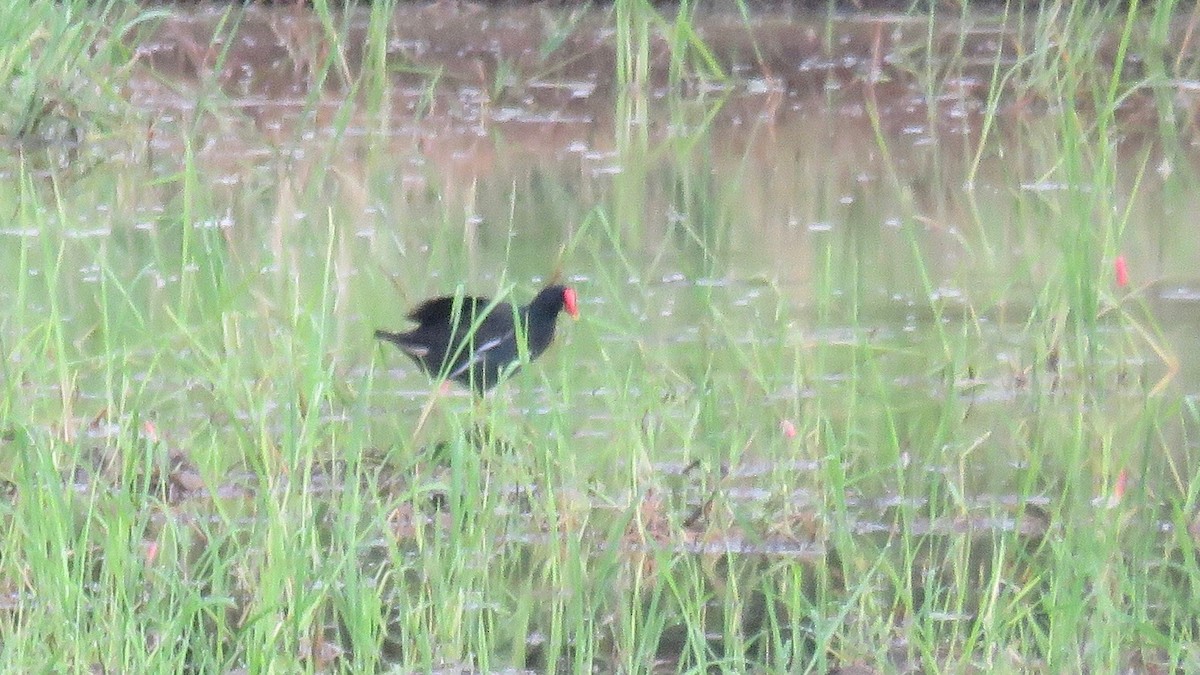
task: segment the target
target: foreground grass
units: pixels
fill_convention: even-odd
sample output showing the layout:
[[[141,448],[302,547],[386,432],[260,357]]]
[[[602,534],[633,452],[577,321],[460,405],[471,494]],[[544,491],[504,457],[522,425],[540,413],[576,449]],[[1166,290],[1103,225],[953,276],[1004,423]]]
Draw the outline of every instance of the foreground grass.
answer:
[[[1197,667],[1195,401],[1143,291],[1117,285],[1109,270],[1114,258],[1189,243],[1138,225],[1147,200],[1105,141],[1105,125],[1069,113],[1023,130],[1037,142],[1007,153],[992,178],[1007,198],[946,190],[953,205],[930,209],[914,196],[881,117],[875,117],[878,195],[861,195],[859,215],[838,211],[845,184],[823,176],[789,182],[788,214],[800,223],[837,222],[841,231],[797,237],[746,223],[758,182],[748,160],[714,174],[710,108],[680,96],[666,113],[695,132],[658,147],[648,134],[617,134],[621,174],[589,184],[596,198],[572,198],[575,183],[543,176],[481,182],[464,195],[393,190],[391,164],[292,163],[222,191],[185,124],[177,162],[81,175],[32,155],[7,157],[13,177],[0,191],[6,214],[0,343],[0,471],[7,496],[0,503],[0,618],[4,669],[151,671],[446,669],[824,671],[858,664],[884,670],[1067,671]],[[561,257],[585,299],[583,322],[564,326],[559,346],[480,407],[460,396],[436,400],[427,429],[413,427],[433,391],[399,356],[370,342],[372,328],[397,322],[413,300],[458,285],[524,297]],[[1049,65],[1022,80],[1058,97],[1087,88]],[[645,80],[649,42],[618,61],[630,82]],[[994,147],[982,149],[930,170],[952,175],[986,163]],[[648,99],[636,88],[616,102],[624,120],[650,114]],[[677,43],[699,48],[683,14],[671,26]],[[1033,175],[1064,190],[1018,190]],[[312,155],[340,158],[341,135]],[[1124,91],[1100,87],[1102,104]],[[322,9],[329,31],[344,29]]]

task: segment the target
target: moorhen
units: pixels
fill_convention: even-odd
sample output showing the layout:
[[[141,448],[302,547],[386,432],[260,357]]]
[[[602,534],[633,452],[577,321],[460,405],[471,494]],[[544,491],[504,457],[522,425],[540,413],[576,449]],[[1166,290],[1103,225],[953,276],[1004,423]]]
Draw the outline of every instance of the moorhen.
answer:
[[[419,325],[401,334],[377,329],[374,337],[394,344],[415,361],[421,369],[431,376],[452,379],[472,388],[479,396],[519,368],[522,352],[517,339],[525,339],[529,361],[538,358],[549,346],[554,336],[558,313],[563,310],[578,319],[577,297],[573,288],[559,285],[552,285],[542,289],[528,305],[515,309],[509,303],[501,302],[492,305],[490,298],[443,296],[424,301],[407,316]],[[517,329],[517,319],[522,329]]]

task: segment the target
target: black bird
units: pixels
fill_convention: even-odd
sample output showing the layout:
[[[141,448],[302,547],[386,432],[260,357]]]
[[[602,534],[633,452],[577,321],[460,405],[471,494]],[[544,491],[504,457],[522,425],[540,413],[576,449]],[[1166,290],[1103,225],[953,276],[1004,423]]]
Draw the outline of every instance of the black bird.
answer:
[[[574,318],[578,318],[577,297],[573,288],[554,284],[541,290],[528,305],[515,309],[510,303],[501,302],[494,304],[489,298],[444,296],[424,301],[407,316],[419,325],[401,334],[377,329],[374,337],[394,344],[415,361],[430,377],[452,379],[472,388],[479,396],[519,368],[522,350],[517,340],[522,340],[530,361],[539,357],[553,341],[558,314],[564,310]]]

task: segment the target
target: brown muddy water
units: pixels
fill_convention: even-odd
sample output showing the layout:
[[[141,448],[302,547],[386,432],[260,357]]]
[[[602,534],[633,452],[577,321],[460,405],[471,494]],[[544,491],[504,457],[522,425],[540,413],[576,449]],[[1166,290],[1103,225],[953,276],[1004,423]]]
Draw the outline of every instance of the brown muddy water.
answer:
[[[332,17],[340,44],[305,7],[173,7],[135,39],[132,78],[121,96],[134,106],[137,120],[49,152],[2,170],[58,187],[57,213],[68,223],[62,287],[69,338],[85,346],[101,320],[84,299],[102,282],[120,285],[146,329],[172,336],[179,324],[160,308],[182,298],[178,223],[204,233],[191,245],[223,253],[191,311],[222,316],[199,333],[265,354],[297,332],[321,333],[319,362],[355,387],[374,378],[370,413],[380,453],[408,435],[428,400],[430,385],[407,361],[371,343],[373,328],[402,326],[404,310],[430,294],[507,288],[520,300],[558,272],[580,289],[585,320],[563,328],[555,350],[497,394],[502,414],[566,417],[573,476],[654,474],[659,488],[631,496],[613,484],[568,488],[601,524],[641,514],[619,543],[630,550],[737,551],[763,559],[826,560],[825,500],[808,478],[829,461],[820,437],[861,434],[858,460],[941,478],[965,490],[949,516],[929,498],[897,495],[890,468],[859,482],[843,505],[848,532],[885,538],[902,526],[917,536],[987,537],[997,531],[1045,536],[1047,497],[1014,491],[1013,478],[1030,465],[1021,420],[1093,376],[1107,382],[1095,413],[1120,418],[1151,395],[1188,408],[1200,387],[1200,253],[1197,237],[1200,83],[1177,80],[1131,89],[1100,141],[1112,150],[1110,171],[1072,171],[1064,157],[1073,115],[1098,116],[1085,100],[1065,101],[1053,82],[1027,82],[1035,40],[997,17],[932,22],[900,16],[705,16],[695,29],[710,51],[677,65],[661,36],[624,61],[608,11],[438,5],[397,9],[385,36],[368,35],[369,7]],[[1097,243],[1088,260],[1102,299],[1094,336],[1126,348],[1103,351],[1099,376],[1057,347],[1074,320],[1045,297],[1070,282],[1060,272],[1081,217],[1120,237]],[[124,366],[158,395],[148,436],[189,437],[171,427],[237,427],[263,411],[238,411],[195,399],[206,386],[202,369],[168,369],[131,346]],[[242,498],[270,488],[236,465],[219,486],[204,486],[189,448],[180,448],[156,479],[170,502]],[[101,376],[77,382],[81,432],[97,439],[128,433],[131,420],[106,420]],[[505,503],[525,521],[504,545],[542,546],[555,526],[529,514],[529,486],[507,485]],[[270,357],[234,355],[252,389],[284,369]],[[398,537],[446,516],[407,507],[391,514]],[[969,411],[953,434],[924,433],[949,400]],[[313,494],[341,490],[340,465],[334,460],[311,477]],[[0,246],[14,252],[38,236],[37,230],[2,228]],[[72,475],[81,491],[104,473],[105,457]],[[1133,279],[1126,289],[1112,283],[1115,255],[1122,256]],[[1178,447],[1194,443],[1178,423],[1163,433]],[[1115,319],[1120,306],[1133,307],[1143,331]],[[398,472],[375,486],[402,491],[411,477]],[[336,318],[320,329],[307,308],[314,303]],[[182,354],[198,347],[182,336],[168,341]],[[46,399],[66,399],[61,383],[44,387]],[[446,404],[466,415],[472,403],[459,395]],[[1110,475],[1097,479],[1096,500],[1106,499]],[[899,436],[898,448],[871,440],[874,434]],[[14,302],[23,291],[5,284],[0,299]],[[95,266],[96,251],[106,251],[114,270]],[[421,448],[439,447],[437,422]],[[1125,67],[1152,71],[1135,52]],[[633,437],[641,451],[613,457]],[[1109,41],[1095,55],[1111,60],[1117,48]],[[810,414],[828,420],[828,427],[805,426]],[[684,525],[669,533],[665,513]]]
[[[882,377],[921,398],[947,396],[940,373],[947,331],[975,334],[956,376],[980,404],[1011,405],[1039,360],[1030,335],[1057,331],[1053,308],[1037,331],[1039,294],[1062,283],[1052,272],[1066,258],[1062,223],[1082,216],[1121,232],[1121,240],[1096,249],[1095,283],[1112,286],[1113,255],[1121,255],[1134,275],[1133,287],[1105,292],[1104,301],[1142,306],[1163,334],[1153,347],[1125,355],[1135,383],[1188,396],[1200,376],[1197,364],[1178,356],[1196,351],[1199,244],[1189,230],[1200,200],[1195,186],[1200,85],[1186,80],[1130,89],[1103,140],[1114,150],[1111,175],[1085,174],[1075,186],[1062,178],[1067,109],[1094,115],[1085,96],[1066,101],[1031,83],[1009,88],[991,83],[1018,76],[1036,43],[998,17],[939,21],[895,16],[706,16],[695,27],[710,51],[674,76],[667,43],[651,38],[640,62],[622,65],[610,12],[439,5],[399,9],[384,40],[368,36],[369,9],[336,16],[344,43],[329,40],[321,20],[302,8],[177,8],[137,41],[135,74],[126,94],[147,119],[110,181],[114,200],[81,217],[77,237],[150,237],[174,198],[178,172],[193,169],[206,193],[196,226],[215,228],[244,267],[261,263],[260,280],[318,273],[313,231],[349,231],[333,252],[339,321],[334,344],[364,358],[371,326],[397,324],[404,307],[459,286],[482,294],[516,282],[516,297],[561,269],[583,291],[596,322],[570,336],[573,374],[597,402],[576,431],[578,442],[604,444],[611,436],[604,403],[612,385],[600,371],[632,368],[636,357],[608,353],[631,340],[686,381],[698,347],[876,345]],[[725,364],[761,380],[767,403],[813,397],[812,380],[837,389],[845,383],[835,348],[820,369],[764,368]],[[409,411],[423,404],[428,385],[407,363],[388,358]],[[1115,40],[1104,38],[1094,56],[1111,61]],[[1124,66],[1133,73],[1149,67],[1133,52]],[[168,273],[150,268],[144,273],[166,286]],[[623,67],[632,73],[623,85],[613,75]],[[1182,23],[1176,44],[1192,44]],[[1100,333],[1124,329],[1101,320]]]

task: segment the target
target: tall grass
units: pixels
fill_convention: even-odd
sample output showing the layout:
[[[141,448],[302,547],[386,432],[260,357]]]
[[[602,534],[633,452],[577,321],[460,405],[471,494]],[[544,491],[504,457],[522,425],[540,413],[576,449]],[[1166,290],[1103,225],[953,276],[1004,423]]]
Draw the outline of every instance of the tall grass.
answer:
[[[878,89],[861,109],[869,143],[791,134],[784,113],[753,125],[747,145],[727,143],[726,97],[688,88],[696,78],[733,78],[701,36],[702,13],[687,3],[670,15],[646,4],[618,2],[608,15],[617,44],[610,165],[523,162],[509,154],[460,183],[444,167],[429,167],[425,182],[398,180],[390,125],[372,116],[394,114],[388,22],[407,9],[384,4],[356,14],[316,4],[309,92],[300,118],[330,111],[319,131],[305,121],[277,136],[287,148],[225,188],[211,120],[256,134],[216,80],[198,88],[195,116],[157,125],[179,154],[81,173],[6,149],[0,207],[4,214],[0,330],[0,590],[5,670],[304,670],[825,671],[864,665],[881,670],[1106,671],[1143,666],[1195,668],[1196,407],[1178,357],[1180,340],[1145,287],[1153,245],[1179,236],[1147,228],[1158,191],[1188,205],[1187,176],[1162,178],[1151,152],[1121,153],[1121,102],[1195,65],[1162,61],[1139,76],[1114,68],[1082,38],[1112,30],[1118,58],[1171,33],[1163,15],[1061,4],[1001,16],[1022,31],[1017,59],[995,59],[976,146],[931,134],[952,151],[929,158],[900,143]],[[420,297],[459,289],[523,301],[559,267],[584,298],[584,321],[562,325],[557,346],[480,405],[461,393],[444,396],[399,355],[371,342],[373,328],[396,326]],[[129,48],[84,19],[146,20],[125,5],[71,6],[59,15],[34,2],[21,20],[75,41],[51,60],[38,38],[13,41],[4,61],[31,101],[55,91],[55,67],[84,82],[122,73]],[[920,23],[928,60],[894,66],[934,100],[967,63],[960,51],[937,63],[941,16]],[[1054,112],[1005,129],[1009,89],[1050,101]],[[233,9],[217,21],[215,73],[230,64],[232,31],[254,10]],[[1133,262],[1133,288],[1117,288],[1109,270],[1118,253]],[[353,18],[366,16],[361,72],[354,68]],[[838,112],[805,110],[807,128],[834,129]],[[1191,269],[1184,253],[1160,260],[1170,270]],[[788,157],[803,142],[819,147],[814,159]],[[415,434],[416,419],[431,401],[430,424]],[[103,116],[78,113],[81,129]]]
[[[0,63],[0,77],[9,84],[8,94],[0,110],[0,128],[7,136],[28,141],[61,141],[69,137],[78,140],[85,134],[104,131],[109,121],[109,107],[121,100],[114,87],[120,79],[112,77],[130,60],[121,38],[155,16],[158,12],[140,11],[123,2],[82,3],[9,2],[3,11],[7,19],[3,29],[4,53]]]

